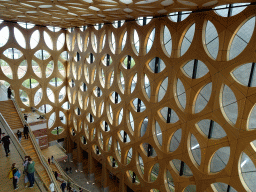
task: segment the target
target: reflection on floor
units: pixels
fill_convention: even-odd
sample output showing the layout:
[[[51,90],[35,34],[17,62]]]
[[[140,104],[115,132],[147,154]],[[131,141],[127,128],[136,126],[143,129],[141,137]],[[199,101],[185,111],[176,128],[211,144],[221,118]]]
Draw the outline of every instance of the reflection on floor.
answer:
[[[11,169],[11,165],[16,162],[16,166],[22,173],[24,169],[23,169],[22,163],[23,165],[23,161],[19,155],[18,151],[16,149],[11,142],[10,147],[10,155],[7,157],[6,157],[4,149],[1,143],[0,146],[0,186],[1,186],[0,190],[1,192],[5,192],[14,191],[13,185],[12,183],[12,179],[9,179],[8,176],[9,170]],[[21,191],[23,192],[28,191],[35,192],[40,191],[36,185],[32,189],[28,188],[24,188],[24,174],[21,174],[21,177],[18,183],[19,189],[15,191]]]
[[[57,161],[58,159],[58,161],[67,159],[67,155],[56,145],[52,145],[54,146],[50,146],[47,148],[42,150],[42,152],[46,159],[48,160],[49,157],[50,159],[52,155]]]
[[[85,172],[80,172],[80,170],[77,170],[77,168],[73,162],[61,161],[59,163],[65,172],[66,167],[70,167],[72,168],[72,172],[71,174],[68,170],[68,175],[74,180],[72,181],[76,181],[77,184],[85,188],[86,189],[90,190],[92,192],[101,192],[101,191],[96,185],[89,181],[84,173]]]

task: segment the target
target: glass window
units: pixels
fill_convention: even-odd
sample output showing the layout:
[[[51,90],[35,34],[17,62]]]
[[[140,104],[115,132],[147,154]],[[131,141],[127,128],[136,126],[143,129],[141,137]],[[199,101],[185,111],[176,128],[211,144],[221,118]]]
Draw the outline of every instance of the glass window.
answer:
[[[190,145],[190,149],[194,158],[194,159],[199,166],[201,163],[201,152],[200,145],[197,140],[195,136],[192,134],[191,133]]]
[[[144,78],[144,87],[143,85],[146,94],[149,99],[151,95],[151,90],[150,81],[147,75],[145,73]]]
[[[199,93],[196,100],[195,107],[195,113],[199,113],[200,112],[204,109],[208,102],[210,98],[212,90],[212,83],[209,83],[203,87]]]
[[[47,95],[49,100],[53,103],[55,102],[55,96],[53,92],[50,88],[47,87]]]
[[[174,12],[169,14],[169,19],[170,19],[175,22],[179,22],[184,20],[190,15],[191,11],[185,11],[181,12]]]
[[[0,47],[3,47],[7,42],[9,38],[9,28],[7,26],[3,27],[0,31],[0,39],[1,39],[0,43]]]
[[[149,52],[153,45],[154,40],[155,36],[155,27],[151,32],[149,36],[147,41],[146,52],[147,54]]]
[[[157,179],[159,172],[160,167],[159,163],[157,163],[152,167],[150,175],[150,181],[153,182]]]
[[[53,72],[54,68],[54,63],[55,62],[51,61],[47,64],[46,69],[46,78],[50,77]]]
[[[148,117],[144,118],[144,119],[141,124],[140,132],[140,136],[143,137],[147,130],[148,122]]]
[[[235,95],[231,89],[226,85],[225,84],[223,89],[222,96],[222,103],[224,110],[225,113],[228,119],[234,124],[236,123],[238,115],[238,106],[237,101]]]
[[[159,144],[162,146],[162,131],[160,126],[156,120],[155,123],[155,133]]]
[[[28,95],[24,90],[20,89],[19,90],[19,95],[21,100],[24,105],[29,106],[30,106],[30,103]]]
[[[163,42],[165,49],[169,56],[171,56],[172,48],[172,39],[171,34],[167,26],[164,26],[163,35]]]
[[[127,31],[126,31],[123,36],[122,41],[121,48],[122,52],[126,44],[127,36]]]
[[[22,61],[18,68],[18,73],[17,74],[19,79],[20,79],[26,74],[27,70],[27,61],[25,60],[23,61]]]
[[[53,43],[51,38],[47,32],[45,31],[43,32],[44,36],[44,39],[45,43],[48,47],[49,48],[52,50],[53,48]]]
[[[180,104],[183,109],[185,109],[186,105],[186,94],[184,86],[181,80],[179,78],[177,81],[177,97]]]
[[[133,38],[133,42],[135,49],[137,52],[136,52],[138,55],[140,46],[139,36],[136,30],[134,28]]]
[[[55,121],[56,117],[56,115],[54,111],[50,116],[48,120],[48,128],[51,128],[53,125]]]
[[[179,118],[175,112],[175,111],[170,108],[166,107],[165,107],[161,109],[160,112],[162,116],[166,121],[166,123],[176,123],[179,119]]]
[[[206,25],[205,38],[205,44],[207,48],[208,51],[212,57],[212,58],[216,59],[218,54],[219,44],[219,40],[218,33],[213,23],[208,20]]]
[[[65,37],[64,33],[61,33],[58,38],[57,41],[57,50],[60,50],[64,45],[65,41]]]
[[[116,41],[114,33],[112,31],[111,35],[111,39],[110,44],[111,42],[110,47],[111,48],[113,53],[115,53],[116,49]]]
[[[215,138],[213,139],[218,139],[222,138],[226,136],[226,133],[220,125],[216,122],[212,120],[206,119],[202,120],[197,123],[198,126],[201,130],[208,138],[208,139]]]
[[[174,152],[179,146],[181,140],[182,134],[182,129],[178,129],[173,135],[171,139],[169,151],[172,152]]]
[[[190,27],[187,31],[183,39],[181,46],[180,55],[182,56],[186,53],[190,46],[192,42],[194,36],[195,30],[195,22],[194,24],[190,26]]]
[[[160,102],[162,100],[166,93],[168,86],[168,77],[166,77],[162,82],[158,91],[158,102]]]
[[[180,176],[192,176],[193,174],[191,170],[188,166],[187,164],[186,164],[182,161],[178,159],[174,159],[171,161],[174,167],[179,173]]]
[[[161,59],[157,57],[153,59],[149,62],[149,66],[152,72],[154,73],[158,73],[162,72],[165,68],[166,67],[165,64],[162,59]]]
[[[175,190],[174,185],[175,187],[174,182],[173,178],[170,172],[168,171],[170,170],[166,170],[166,174],[167,182],[169,189],[171,192],[174,192]]]
[[[242,25],[240,29],[239,29],[235,35],[233,40],[232,41],[230,48],[229,54],[229,58],[230,60],[236,57],[237,56],[245,49],[251,38],[254,30],[255,24],[255,17],[250,18],[247,22]]]
[[[15,48],[9,48],[7,49],[3,52],[4,56],[5,56],[10,59],[18,59],[22,57],[23,55],[23,53],[19,50]]]
[[[217,14],[218,14],[223,17],[230,17],[235,15],[243,11],[250,3],[236,3],[234,4],[229,4],[218,6],[214,8]]]
[[[14,35],[17,42],[22,48],[26,49],[26,41],[23,35],[20,30],[15,27],[14,28]]]
[[[229,160],[230,154],[230,147],[223,147],[219,149],[214,153],[214,154],[211,160],[210,169],[210,171],[214,173],[217,172],[218,172],[225,168]]]
[[[133,77],[131,85],[131,92],[132,94],[134,90],[135,90],[137,82],[137,72]]]
[[[121,92],[124,93],[125,89],[125,80],[124,76],[122,72],[120,72],[120,77],[119,81],[121,86],[120,87]]]
[[[1,59],[0,58],[0,63],[1,69],[4,75],[9,78],[12,79],[13,79],[13,75],[12,70],[9,64],[5,61]]]
[[[229,185],[228,185],[224,183],[216,182],[218,183],[214,183],[213,182],[212,187],[218,191],[219,192],[225,192],[229,191],[230,192],[237,192],[234,188]]]
[[[182,69],[184,70],[185,74],[189,76],[190,78],[195,79],[200,78],[207,74],[209,71],[207,67],[202,61],[195,59],[188,62],[188,63],[184,65]]]
[[[133,152],[132,148],[130,148],[127,154],[126,163],[127,164],[129,164],[131,162],[132,158]]]
[[[135,98],[132,103],[133,103],[133,106],[136,112],[142,112],[146,110],[146,107],[142,100],[138,99],[140,98]]]
[[[196,185],[189,185],[185,188],[184,192],[196,192]]]
[[[36,57],[41,60],[45,60],[49,58],[51,56],[47,51],[43,50],[38,50],[35,54]]]

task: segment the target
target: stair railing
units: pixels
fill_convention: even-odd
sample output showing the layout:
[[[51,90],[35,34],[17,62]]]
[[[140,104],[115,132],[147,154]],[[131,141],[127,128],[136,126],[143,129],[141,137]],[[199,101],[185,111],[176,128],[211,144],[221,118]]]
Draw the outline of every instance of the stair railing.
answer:
[[[64,179],[64,180],[69,181],[70,181],[71,185],[71,187],[76,189],[77,191],[79,188],[83,189],[83,191],[87,192],[91,192],[90,190],[86,189],[83,187],[79,185],[75,182],[74,182],[72,178],[71,179],[62,168],[58,162],[59,161],[54,160],[55,165],[60,172]]]
[[[23,124],[24,127],[25,123],[28,127],[29,129],[29,135],[30,137],[35,150],[40,160],[40,161],[45,169],[52,183],[54,183],[55,189],[56,192],[61,192],[61,191],[60,187],[59,187],[54,175],[52,171],[44,157],[39,146],[38,145],[34,135],[32,132],[32,130],[29,125],[25,120],[23,115],[22,115],[19,107],[15,99],[13,97],[12,100],[16,109]],[[49,186],[46,187],[49,189]]]
[[[11,128],[10,128],[8,124],[0,112],[0,122],[2,125],[2,127],[5,131],[10,137],[13,144],[20,156],[24,163],[25,160],[24,157],[28,155],[26,153],[25,151],[18,140]],[[41,178],[37,172],[36,170],[36,173],[35,182],[40,190],[40,191],[44,191],[48,190],[48,187],[43,183]],[[40,178],[40,179],[43,184],[43,186],[46,188],[42,188],[42,186],[38,184],[41,182],[36,178]]]

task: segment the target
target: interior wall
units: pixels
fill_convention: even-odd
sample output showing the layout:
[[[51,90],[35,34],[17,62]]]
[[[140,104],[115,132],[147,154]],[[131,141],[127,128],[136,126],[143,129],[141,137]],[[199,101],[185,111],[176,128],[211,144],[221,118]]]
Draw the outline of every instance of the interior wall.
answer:
[[[121,27],[116,28],[110,24],[98,29],[92,26],[85,29],[75,29],[67,33],[67,45],[70,57],[67,70],[68,80],[68,99],[71,104],[69,123],[69,130],[73,141],[80,142],[84,150],[93,149],[95,156],[101,156],[103,161],[107,161],[107,167],[113,174],[125,174],[125,183],[135,191],[184,191],[225,191],[229,190],[244,191],[254,190],[255,186],[251,180],[255,175],[255,148],[252,142],[256,139],[254,119],[255,89],[252,84],[248,87],[249,76],[252,64],[255,60],[255,19],[249,21],[244,28],[239,29],[247,21],[255,16],[255,6],[251,6],[240,12],[236,10],[228,17],[222,17],[213,11],[191,14],[183,21],[175,22],[166,17],[152,19],[146,26],[141,26],[135,21],[125,22]],[[128,54],[134,59],[135,65],[128,67],[125,58]],[[124,130],[130,137],[124,143]],[[112,63],[107,67],[106,54]],[[116,160],[115,168],[111,167],[113,158]],[[134,30],[138,32],[139,44],[135,34]],[[148,148],[154,151],[148,156]],[[131,182],[135,172],[135,183]],[[153,42],[151,49],[148,40]],[[246,63],[250,63],[249,67],[245,69]],[[155,36],[150,33],[155,29]],[[229,10],[225,10],[222,14],[226,14]],[[252,170],[250,176],[248,169]],[[161,58],[152,61],[156,57]]]
[[[60,28],[45,27],[22,23],[19,24],[10,22],[0,21],[0,63],[1,67],[0,74],[1,97],[6,98],[6,92],[9,85],[11,86],[14,97],[20,107],[25,112],[31,112],[31,107],[37,108],[40,112],[44,113],[46,112],[45,116],[48,121],[48,126],[49,140],[55,140],[66,137],[66,131],[61,132],[58,136],[53,130],[57,127],[66,129],[67,125],[66,117],[68,109],[66,91],[66,74],[67,56],[65,38],[65,30],[60,30]],[[63,116],[63,120],[59,119]]]

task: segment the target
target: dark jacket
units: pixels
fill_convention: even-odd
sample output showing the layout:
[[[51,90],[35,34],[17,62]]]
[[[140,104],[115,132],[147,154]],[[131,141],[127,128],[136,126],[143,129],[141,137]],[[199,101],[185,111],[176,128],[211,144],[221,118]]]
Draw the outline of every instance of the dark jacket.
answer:
[[[29,126],[25,125],[23,131],[26,135],[29,131],[28,127]]]
[[[10,143],[10,136],[7,135],[2,138],[2,143],[3,141],[4,145],[9,145]]]
[[[65,189],[66,188],[66,184],[67,183],[63,182],[60,187],[62,188],[60,189]]]
[[[21,132],[17,132],[18,139],[19,138],[23,137],[22,136]]]

